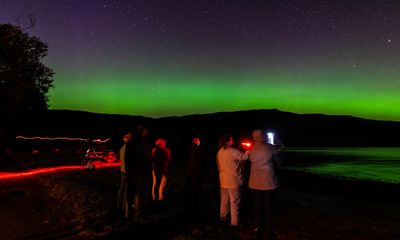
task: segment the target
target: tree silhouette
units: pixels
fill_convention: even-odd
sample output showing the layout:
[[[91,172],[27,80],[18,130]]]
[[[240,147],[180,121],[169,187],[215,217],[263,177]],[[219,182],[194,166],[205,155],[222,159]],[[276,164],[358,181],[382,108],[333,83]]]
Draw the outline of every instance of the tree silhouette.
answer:
[[[46,66],[42,61],[47,54],[48,46],[35,36],[29,36],[21,26],[9,24],[0,24],[0,146],[4,138],[14,130],[21,118],[35,112],[47,109],[48,105],[48,90],[53,87],[53,70]],[[32,26],[33,26],[34,22],[31,20]]]

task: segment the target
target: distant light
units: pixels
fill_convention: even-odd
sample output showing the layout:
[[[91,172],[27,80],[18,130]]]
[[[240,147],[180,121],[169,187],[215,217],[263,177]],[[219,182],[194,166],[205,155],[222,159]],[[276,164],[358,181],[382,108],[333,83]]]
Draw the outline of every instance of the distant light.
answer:
[[[274,145],[274,133],[270,132],[267,133],[268,143],[269,143],[273,145]]]
[[[243,141],[245,142],[241,142],[242,147],[247,150],[248,148],[249,150],[252,146],[252,143],[247,141]]]

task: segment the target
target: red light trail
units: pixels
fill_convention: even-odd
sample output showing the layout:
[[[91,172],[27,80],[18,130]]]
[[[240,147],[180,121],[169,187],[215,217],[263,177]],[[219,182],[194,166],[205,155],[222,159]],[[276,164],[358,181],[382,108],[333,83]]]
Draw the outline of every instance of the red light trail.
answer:
[[[20,136],[16,136],[16,139],[31,140],[48,140],[52,141],[56,140],[73,141],[83,141],[88,142],[90,141],[98,143],[104,143],[110,141],[110,138],[104,139],[105,140],[99,139],[97,139],[91,140],[87,138],[79,138],[61,137],[43,137],[39,136],[31,137]]]
[[[65,170],[86,170],[87,168],[83,166],[79,165],[80,166],[63,166],[53,167],[34,169],[22,172],[0,172],[0,180],[4,179],[8,179],[25,177],[34,175],[38,174],[54,172]],[[116,167],[120,166],[120,163],[105,163],[96,161],[92,163],[94,164],[96,169],[101,168],[112,167]]]

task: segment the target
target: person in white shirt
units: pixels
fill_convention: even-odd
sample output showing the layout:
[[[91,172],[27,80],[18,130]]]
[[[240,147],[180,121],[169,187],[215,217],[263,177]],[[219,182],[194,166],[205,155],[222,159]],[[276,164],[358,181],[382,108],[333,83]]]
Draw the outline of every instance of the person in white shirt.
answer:
[[[249,187],[253,193],[254,205],[254,219],[256,227],[255,231],[259,234],[264,230],[264,239],[274,239],[273,232],[274,228],[273,225],[273,218],[275,195],[275,191],[279,186],[278,180],[276,175],[274,166],[273,155],[281,151],[283,149],[278,149],[273,145],[266,142],[264,131],[260,129],[256,129],[252,133],[254,144],[253,148],[249,150],[250,166],[250,172]]]
[[[217,162],[219,174],[220,184],[220,192],[221,196],[220,203],[220,220],[225,221],[230,210],[231,220],[231,226],[238,226],[239,224],[240,193],[240,186],[242,185],[243,181],[241,162],[248,159],[248,154],[242,152],[237,149],[232,147],[233,143],[233,139],[231,135],[226,134],[219,137],[219,142],[220,148],[217,154]]]

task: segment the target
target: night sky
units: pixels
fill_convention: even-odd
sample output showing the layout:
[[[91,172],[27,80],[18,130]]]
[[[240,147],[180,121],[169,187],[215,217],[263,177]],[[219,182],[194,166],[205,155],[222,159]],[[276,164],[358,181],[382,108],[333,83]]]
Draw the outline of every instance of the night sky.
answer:
[[[400,120],[400,1],[361,0],[357,1],[284,1],[238,1],[234,0],[204,1],[187,0],[171,1],[136,1],[130,0],[112,1],[90,0],[69,1],[65,0],[1,0],[0,5],[0,23],[13,23],[19,16],[19,23],[23,26],[29,26],[29,14],[37,19],[35,28],[27,31],[50,45],[46,62],[55,72],[55,87],[50,93],[50,108],[83,110],[92,112],[140,115],[155,117],[253,109],[276,109],[298,113],[318,113],[357,116],[370,119]]]

